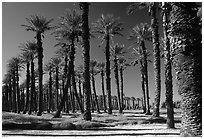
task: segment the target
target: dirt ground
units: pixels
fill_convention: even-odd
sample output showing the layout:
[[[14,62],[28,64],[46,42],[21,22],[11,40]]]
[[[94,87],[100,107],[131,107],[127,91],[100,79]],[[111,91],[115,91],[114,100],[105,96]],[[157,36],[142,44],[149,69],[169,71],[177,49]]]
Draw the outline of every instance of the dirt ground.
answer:
[[[161,118],[154,118],[150,115],[146,115],[142,113],[142,110],[125,110],[123,114],[120,114],[115,110],[112,115],[105,113],[100,114],[92,113],[92,121],[90,122],[84,121],[80,113],[71,113],[67,114],[63,113],[61,118],[52,118],[54,113],[49,114],[44,112],[42,116],[36,116],[36,114],[31,115],[25,114],[19,114],[7,112],[2,112],[2,137],[10,136],[16,137],[25,136],[44,136],[49,137],[56,136],[79,137],[105,137],[110,136],[108,137],[135,136],[157,136],[161,137],[163,136],[167,137],[172,136],[177,137],[179,136],[180,124],[181,115],[179,110],[175,110],[175,115],[174,113],[175,121],[175,129],[167,129],[166,124],[166,110],[161,110]]]

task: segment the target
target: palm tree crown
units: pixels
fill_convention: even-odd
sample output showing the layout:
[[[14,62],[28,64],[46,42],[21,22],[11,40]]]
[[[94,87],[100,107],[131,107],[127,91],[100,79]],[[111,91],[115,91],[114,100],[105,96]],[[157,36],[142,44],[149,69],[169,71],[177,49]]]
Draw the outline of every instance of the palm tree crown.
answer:
[[[140,44],[141,42],[142,41],[147,41],[145,40],[150,41],[152,40],[152,36],[151,29],[150,25],[146,23],[141,23],[141,24],[134,27],[132,29],[130,32],[128,39],[134,41],[134,43]]]
[[[77,10],[73,10],[67,9],[62,17],[61,15],[60,18],[61,22],[59,22],[59,24],[57,28],[54,33],[55,33],[57,38],[60,39],[64,38],[66,40],[73,40],[77,39],[78,42],[79,36],[80,36],[82,31],[81,30],[82,20],[81,16],[81,12]]]
[[[111,50],[112,57],[113,56],[119,57],[117,56],[121,57],[124,56],[125,52],[126,53],[124,49],[125,46],[124,45],[114,44],[116,45],[112,45]]]
[[[123,23],[118,21],[121,18],[113,18],[115,17],[111,14],[106,15],[106,16],[102,14],[100,18],[94,23],[93,24],[93,32],[96,33],[100,34],[98,38],[102,39],[101,45],[102,43],[103,45],[104,39],[105,41],[108,35],[112,38],[114,35],[118,35],[123,36],[120,32],[124,29],[121,27]]]
[[[31,16],[29,17],[31,18],[26,18],[26,22],[27,21],[29,25],[20,25],[26,27],[26,31],[31,31],[40,33],[44,33],[45,31],[53,29],[55,27],[53,27],[49,24],[54,20],[52,19],[47,20],[45,17],[37,15],[33,15]]]
[[[29,61],[33,59],[34,59],[34,58],[37,53],[37,44],[34,42],[27,41],[26,43],[20,45],[19,48],[20,48],[22,52],[20,56],[24,61]]]

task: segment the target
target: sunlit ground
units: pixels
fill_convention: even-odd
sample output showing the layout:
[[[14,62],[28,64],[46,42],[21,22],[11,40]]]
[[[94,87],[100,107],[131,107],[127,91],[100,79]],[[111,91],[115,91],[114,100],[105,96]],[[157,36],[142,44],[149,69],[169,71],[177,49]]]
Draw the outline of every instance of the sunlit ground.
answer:
[[[2,135],[5,136],[179,136],[180,124],[180,120],[181,116],[180,114],[180,110],[176,109],[174,114],[175,120],[175,129],[167,129],[165,121],[166,117],[166,110],[161,108],[161,118],[153,119],[151,115],[142,114],[142,110],[125,110],[123,115],[114,110],[112,115],[105,113],[102,114],[92,113],[92,121],[88,122],[84,121],[80,113],[68,113],[70,114],[63,113],[61,118],[52,118],[54,113],[49,114],[44,112],[42,116],[36,116],[36,114],[31,115],[25,114],[19,114],[7,112],[2,112],[2,123],[3,121],[2,128],[3,128]],[[29,130],[29,127],[25,129],[22,126],[26,125],[30,125],[34,123],[47,123],[51,124],[51,129],[43,130],[41,126],[37,128],[42,130],[32,130],[34,129]],[[7,126],[6,128],[5,124],[16,124],[21,125],[20,129],[18,129],[18,125],[15,129],[8,129],[13,127]]]

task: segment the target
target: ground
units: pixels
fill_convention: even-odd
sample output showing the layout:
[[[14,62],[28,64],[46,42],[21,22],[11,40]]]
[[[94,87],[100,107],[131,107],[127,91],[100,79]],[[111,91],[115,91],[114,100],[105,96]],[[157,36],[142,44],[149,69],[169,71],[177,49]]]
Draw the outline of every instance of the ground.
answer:
[[[25,114],[19,114],[8,112],[2,112],[2,135],[5,136],[78,136],[82,137],[93,136],[150,136],[179,136],[180,124],[181,115],[180,114],[180,110],[176,110],[174,115],[175,119],[175,129],[167,129],[166,124],[166,111],[163,109],[161,112],[160,118],[154,118],[150,115],[146,115],[142,113],[142,110],[125,110],[123,114],[120,114],[115,110],[112,115],[105,113],[102,114],[92,113],[92,121],[90,122],[84,121],[80,113],[71,113],[69,114],[63,113],[61,118],[52,118],[55,113],[45,113],[41,116],[36,116],[36,114],[31,115]]]

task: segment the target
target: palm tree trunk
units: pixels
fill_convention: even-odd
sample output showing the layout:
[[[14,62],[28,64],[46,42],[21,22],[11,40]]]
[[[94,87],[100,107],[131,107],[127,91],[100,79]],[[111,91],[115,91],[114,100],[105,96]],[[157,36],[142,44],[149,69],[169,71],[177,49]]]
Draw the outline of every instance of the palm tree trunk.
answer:
[[[71,84],[69,88],[70,95],[71,105],[72,109],[72,113],[75,113],[75,99],[73,91],[72,84]]]
[[[146,100],[147,106],[146,104],[147,108],[146,115],[150,115],[151,113],[150,112],[149,97],[149,93],[148,78],[148,72],[147,68],[148,70],[147,58],[146,49],[144,41],[142,41],[141,44],[142,49],[143,53],[144,61],[144,69],[145,77],[144,75],[145,79],[144,77],[145,81],[145,83],[146,87],[145,85],[146,89]]]
[[[64,79],[62,81],[63,91],[63,95],[61,99],[61,100],[60,104],[62,101],[62,99],[66,92],[67,96],[66,94],[67,97],[67,100],[65,101],[66,103],[66,113],[69,113],[70,108],[69,101],[68,90],[65,90],[65,83],[64,83],[66,78],[67,78],[68,64],[68,57],[66,54],[64,61],[65,61],[64,72]]]
[[[110,45],[109,40],[110,42],[110,37],[111,36],[107,35],[106,40],[106,46],[105,50],[106,60],[106,89],[107,93],[106,91],[108,98],[108,114],[112,114],[112,110],[111,95],[111,84],[110,71],[111,73],[110,68]]]
[[[49,71],[49,106],[48,111],[53,111],[52,108],[53,103],[52,92],[52,71]]]
[[[103,101],[104,107],[104,112],[106,113],[107,112],[106,99],[104,87],[104,71],[102,69],[101,73],[101,77],[102,81],[101,86],[102,84],[101,88],[102,87]]]
[[[156,3],[154,2],[152,7],[151,8],[151,21],[152,31],[153,47],[154,64],[155,81],[155,89],[156,87],[155,94],[155,103],[154,107],[153,116],[158,117],[159,117],[159,111],[161,92],[161,72],[160,59],[160,55],[159,40],[158,27],[158,23],[156,15],[156,11],[157,7],[156,8]]]
[[[28,110],[29,100],[29,94],[30,80],[30,69],[29,71],[30,66],[30,62],[27,62],[27,69],[26,74],[27,72],[26,77],[26,102],[23,112],[24,115]]]
[[[114,65],[115,79],[117,89],[118,99],[118,103],[119,113],[122,113],[121,102],[120,92],[119,83],[119,79],[118,75],[119,77],[118,72],[118,67],[117,58],[115,55],[114,60]]]
[[[9,105],[10,107],[9,106],[10,111],[12,111],[13,103],[12,89],[12,82],[10,78],[9,83],[9,103],[10,101]]]
[[[182,113],[182,117],[180,135],[183,136],[202,136],[202,42],[201,44],[202,39],[202,35],[200,31],[202,25],[199,25],[200,19],[197,15],[197,10],[198,12],[197,6],[195,2],[181,3],[177,2],[175,3],[171,3],[170,22],[170,27],[169,32],[171,48],[173,57],[173,65],[175,69],[176,73],[176,77],[178,81],[178,92],[181,96]]]
[[[65,112],[68,113],[69,113],[70,108],[69,101],[70,103],[69,96],[67,94],[67,98],[65,102],[65,108],[66,106]],[[68,90],[65,90],[65,87],[64,78],[62,84],[63,89],[63,93],[60,103],[62,102],[63,97],[65,93],[68,94]]]
[[[20,94],[19,83],[19,79],[18,68],[18,64],[16,67],[16,87],[17,101],[17,113],[20,113]]]
[[[163,14],[163,29],[164,37],[165,53],[165,62],[164,60],[165,68],[165,79],[166,95],[166,99],[167,115],[167,128],[175,128],[174,119],[174,115],[173,98],[173,92],[172,75],[172,67],[171,62],[170,45],[170,41],[168,37],[168,29],[167,14],[165,11]],[[165,10],[167,10],[166,8]]]
[[[25,88],[24,87],[20,89],[20,111],[23,111],[23,109],[25,106],[25,96],[24,92]]]
[[[31,114],[33,110],[33,95],[35,92],[35,77],[34,73],[35,75],[34,70],[34,63],[32,58],[31,63],[31,86],[30,97],[29,110],[28,114]]]
[[[124,110],[124,99],[123,95],[124,97],[123,88],[123,66],[121,66],[120,69],[120,76],[121,80],[120,78],[121,82],[121,109]]]
[[[58,92],[59,88],[59,74],[58,76],[59,71],[57,70],[59,70],[57,65],[56,70],[56,80],[55,78],[56,82],[56,106],[58,109],[59,99],[59,90]]]
[[[47,109],[47,113],[50,113],[49,104],[50,100],[49,99],[49,84],[46,89],[46,98],[47,102],[46,105]]]
[[[37,116],[41,116],[42,115],[43,107],[43,51],[41,39],[41,33],[37,32],[37,43],[38,49],[37,47],[38,55],[38,72],[39,76],[38,79],[39,77],[38,94],[39,92],[38,97],[38,111]]]
[[[64,105],[65,105],[65,101],[67,100],[68,96],[67,92],[65,91],[68,91],[69,86],[70,87],[71,73],[72,70],[71,67],[73,61],[71,59],[69,62],[68,69],[68,73],[66,77],[66,81],[65,88],[64,87],[65,93],[64,91],[63,96],[58,109],[55,114],[53,118],[59,118]],[[72,56],[71,54],[70,58]]]
[[[90,47],[89,36],[90,38],[89,29],[88,21],[89,9],[89,3],[85,2],[81,3],[80,2],[80,7],[82,11],[82,33],[83,47],[84,65],[84,70],[83,74],[84,78],[84,84],[83,82],[84,88],[84,107],[85,111],[83,116],[84,120],[91,121],[92,118],[90,108],[91,107],[90,100],[91,93],[90,78],[89,68],[90,60]]]
[[[92,77],[91,75],[92,79],[92,84],[94,96],[94,100],[96,105],[97,111],[99,113],[101,113],[99,107],[97,96],[96,91],[95,84],[95,80],[93,70],[92,68]]]
[[[83,98],[81,88],[81,79],[79,74],[78,88],[79,89],[80,101],[82,104],[83,106]]]
[[[143,103],[143,113],[146,113],[146,107],[147,109],[146,104],[146,100],[145,87],[145,77],[143,76],[145,76],[143,62],[141,58],[140,60],[140,64],[141,78],[141,83],[142,87],[143,99],[144,100]]]
[[[77,94],[76,81],[75,81],[74,62],[73,65],[70,66],[72,67],[72,86],[73,86],[74,95],[74,94],[78,103],[79,107],[82,114],[84,113],[84,110],[82,106],[78,93]],[[73,50],[74,50],[75,48]],[[74,46],[73,46],[74,47]]]
[[[13,112],[16,112],[16,108],[17,110],[16,105],[17,107],[16,102],[16,82],[15,71],[14,69],[13,74],[12,84],[13,92],[13,109],[12,107]]]
[[[37,101],[38,103],[37,98],[37,92],[35,86],[34,87],[33,100],[33,111],[37,112]]]

